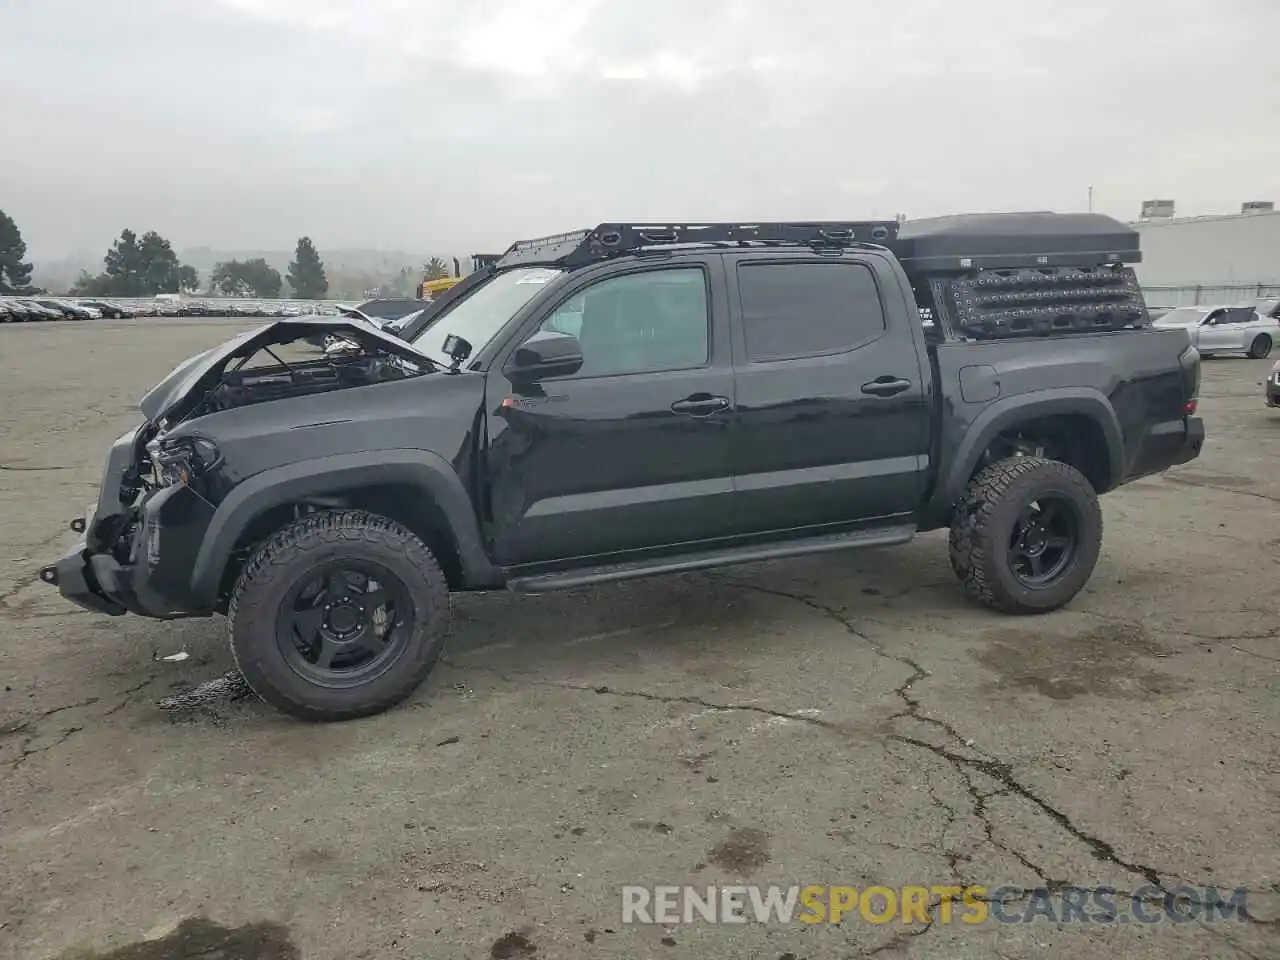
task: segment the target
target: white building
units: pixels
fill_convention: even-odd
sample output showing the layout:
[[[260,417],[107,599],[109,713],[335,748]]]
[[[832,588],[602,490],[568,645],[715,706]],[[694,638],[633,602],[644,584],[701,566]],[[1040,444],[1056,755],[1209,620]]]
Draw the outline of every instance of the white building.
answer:
[[[1228,215],[1147,219],[1131,224],[1139,232],[1142,261],[1135,269],[1151,303],[1157,303],[1160,298],[1151,294],[1168,290],[1167,305],[1186,303],[1232,302],[1270,295],[1280,286],[1280,211],[1262,211]]]

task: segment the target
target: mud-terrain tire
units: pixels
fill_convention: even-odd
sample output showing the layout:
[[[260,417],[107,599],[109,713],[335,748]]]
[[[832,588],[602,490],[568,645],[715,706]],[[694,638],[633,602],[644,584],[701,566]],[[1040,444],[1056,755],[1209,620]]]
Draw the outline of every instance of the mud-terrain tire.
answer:
[[[362,510],[318,512],[287,525],[262,544],[244,567],[228,606],[228,635],[233,656],[249,687],[265,702],[293,716],[310,721],[342,721],[380,713],[406,699],[427,677],[442,651],[449,618],[449,594],[445,576],[429,548],[410,530],[391,520]],[[381,651],[365,650],[360,643],[333,642],[328,607],[321,604],[337,583],[357,597],[382,597],[363,623],[347,627],[359,641],[373,625]],[[330,653],[327,661],[309,662],[307,651],[327,646],[349,660],[366,653],[372,658],[364,676],[357,667],[344,673],[333,665],[341,659]],[[312,643],[300,639],[305,631],[293,632],[297,616],[318,615]],[[369,605],[345,599],[347,622]],[[315,600],[305,598],[305,590],[311,583],[323,584]],[[351,570],[364,577],[363,585],[353,585]],[[378,610],[382,612],[381,629],[376,626]]]
[[[1071,601],[1087,583],[1095,567],[1101,547],[1103,519],[1096,491],[1079,471],[1065,463],[1041,457],[1015,457],[993,463],[972,479],[954,512],[949,541],[952,567],[970,597],[989,608],[1012,614],[1040,614],[1056,610]]]
[[[967,516],[968,504],[967,494],[954,509],[948,539],[948,550],[950,566],[955,576],[962,581],[967,577],[969,569],[969,535],[971,524],[960,521]]]
[[[1248,357],[1254,359],[1263,359],[1269,356],[1272,350],[1273,344],[1272,338],[1266,334],[1259,334],[1251,343],[1248,353]]]

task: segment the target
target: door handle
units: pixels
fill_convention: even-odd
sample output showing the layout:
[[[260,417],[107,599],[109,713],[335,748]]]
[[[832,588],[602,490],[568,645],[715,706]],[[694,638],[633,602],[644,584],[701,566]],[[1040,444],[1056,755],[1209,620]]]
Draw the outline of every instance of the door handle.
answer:
[[[912,385],[909,380],[888,376],[883,376],[862,385],[861,390],[864,394],[887,397],[895,395],[909,389]]]
[[[727,408],[730,404],[729,398],[721,396],[715,396],[704,393],[699,393],[672,404],[670,408],[674,413],[693,416],[708,416],[716,412]]]

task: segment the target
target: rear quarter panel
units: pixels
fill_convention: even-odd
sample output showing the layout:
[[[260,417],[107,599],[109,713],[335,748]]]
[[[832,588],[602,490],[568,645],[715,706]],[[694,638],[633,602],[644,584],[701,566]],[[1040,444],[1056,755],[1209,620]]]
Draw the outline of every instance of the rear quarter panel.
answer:
[[[1110,469],[1104,489],[1167,466],[1172,433],[1181,441],[1186,393],[1179,358],[1190,345],[1185,331],[1148,329],[1050,338],[942,343],[930,349],[937,389],[936,453],[938,472],[933,496],[924,513],[926,525],[939,525],[963,491],[980,456],[998,434],[1032,417],[1067,414],[1083,414],[1097,421],[1106,439]]]

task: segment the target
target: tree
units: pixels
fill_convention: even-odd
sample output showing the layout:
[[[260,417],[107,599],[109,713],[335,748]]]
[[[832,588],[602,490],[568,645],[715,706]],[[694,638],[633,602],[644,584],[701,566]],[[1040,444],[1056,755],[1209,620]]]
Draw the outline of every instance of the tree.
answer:
[[[24,261],[27,251],[27,247],[15,222],[4,212],[0,210],[0,294],[29,293],[32,265]]]
[[[389,282],[391,292],[398,297],[412,297],[417,283],[417,278],[412,268],[406,266],[400,268],[397,274]]]
[[[110,293],[119,296],[143,296],[141,252],[136,233],[126,228],[104,256],[105,275],[106,279],[105,288],[98,291],[105,294],[110,287]]]
[[[141,256],[143,284],[147,294],[164,293],[178,293],[182,291],[184,276],[181,270],[182,266],[168,241],[152,230],[144,235],[139,244]]]
[[[212,288],[228,296],[244,296],[251,295],[261,298],[276,298],[280,296],[283,283],[282,276],[261,257],[242,262],[233,260],[216,264],[213,271],[211,283]]]
[[[125,228],[104,257],[104,273],[95,278],[83,273],[72,289],[72,293],[127,297],[141,297],[164,293],[176,293],[194,290],[198,285],[198,275],[194,268],[180,263],[169,241],[154,231],[149,231],[140,238],[131,230]]]
[[[430,281],[448,278],[450,274],[446,264],[440,257],[433,257],[423,266],[424,276],[424,280]]]
[[[72,296],[84,297],[93,296],[106,296],[112,279],[105,274],[95,276],[90,275],[87,271],[81,270],[78,278],[70,287],[68,292]]]
[[[198,272],[194,267],[184,264],[180,264],[177,270],[177,274],[179,286],[179,292],[191,293],[199,290],[199,276]]]
[[[288,266],[288,280],[295,296],[301,299],[315,300],[325,297],[329,286],[323,263],[309,236],[298,239],[294,261]]]

